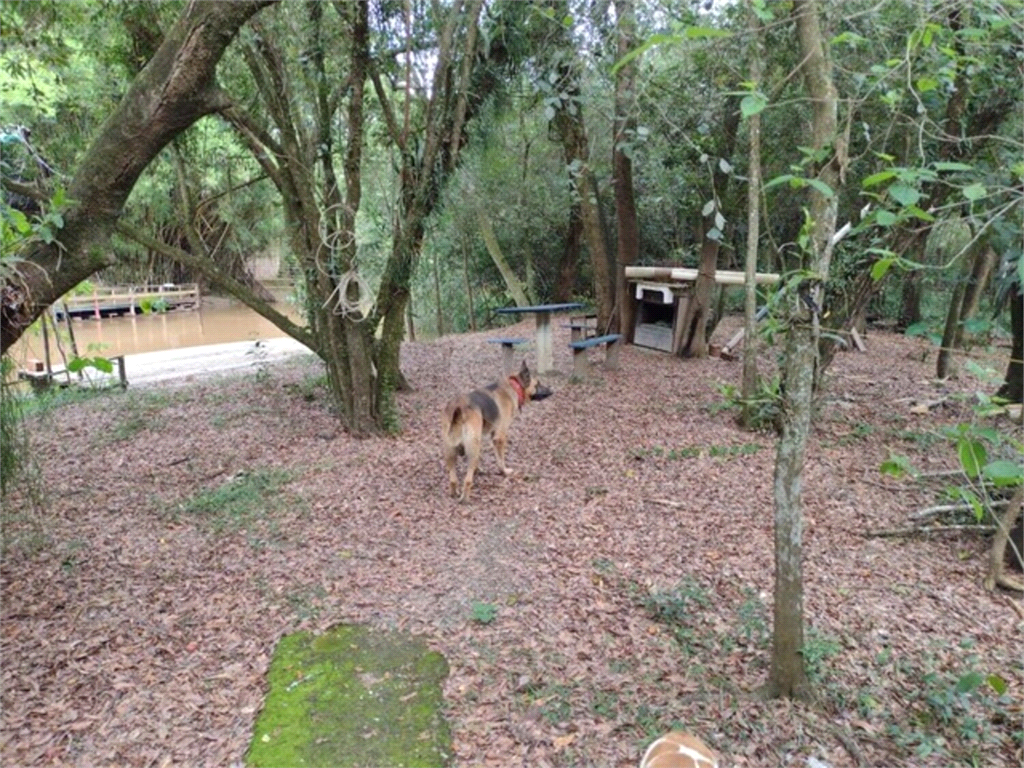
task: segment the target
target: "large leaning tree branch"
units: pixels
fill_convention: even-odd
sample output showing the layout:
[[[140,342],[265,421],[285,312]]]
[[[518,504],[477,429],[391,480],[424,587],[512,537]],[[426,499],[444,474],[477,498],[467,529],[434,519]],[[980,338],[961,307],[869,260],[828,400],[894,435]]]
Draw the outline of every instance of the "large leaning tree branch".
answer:
[[[20,254],[11,269],[5,269],[0,300],[0,353],[5,353],[49,306],[85,278],[114,262],[108,242],[132,189],[145,168],[172,139],[202,117],[221,109],[228,100],[216,83],[216,67],[223,54],[244,23],[274,0],[239,0],[235,2],[190,1],[148,64],[135,78],[118,106],[102,125],[76,171],[67,193],[72,206],[64,212],[65,223],[55,243],[35,243]]]
[[[189,268],[194,269],[228,293],[238,299],[287,334],[319,354],[317,342],[307,328],[297,324],[257,296],[249,287],[221,270],[210,259],[193,254],[163,242],[135,228],[123,220],[115,224],[115,232],[143,246],[170,258]]]

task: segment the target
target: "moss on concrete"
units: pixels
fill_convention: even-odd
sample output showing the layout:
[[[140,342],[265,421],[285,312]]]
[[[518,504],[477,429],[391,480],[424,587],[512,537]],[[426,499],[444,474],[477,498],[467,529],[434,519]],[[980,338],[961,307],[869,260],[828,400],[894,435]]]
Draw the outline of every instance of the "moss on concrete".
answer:
[[[357,626],[338,626],[319,636],[301,632],[280,639],[269,669],[269,694],[256,723],[245,763],[254,768],[282,768],[289,766],[383,767],[449,766],[452,756],[450,731],[442,713],[442,683],[449,671],[444,656],[429,650],[424,642],[406,633],[384,632]]]

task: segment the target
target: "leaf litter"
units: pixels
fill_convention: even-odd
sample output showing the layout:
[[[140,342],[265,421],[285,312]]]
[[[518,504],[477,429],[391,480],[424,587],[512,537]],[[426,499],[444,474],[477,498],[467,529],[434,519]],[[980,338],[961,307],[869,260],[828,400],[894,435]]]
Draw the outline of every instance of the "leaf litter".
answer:
[[[270,654],[281,635],[349,622],[414,631],[447,657],[451,668],[445,691],[457,765],[635,766],[646,742],[671,726],[690,728],[722,752],[728,765],[941,766],[970,757],[988,766],[1020,765],[1021,633],[1004,601],[982,589],[988,539],[969,533],[913,538],[866,538],[865,531],[896,526],[935,497],[928,489],[882,476],[877,469],[895,449],[926,470],[955,469],[955,450],[933,435],[971,414],[959,394],[990,388],[970,376],[935,385],[924,341],[872,333],[867,354],[843,354],[834,363],[808,452],[803,489],[806,657],[817,702],[765,701],[758,694],[770,667],[774,438],[740,430],[722,404],[721,388],[739,383],[740,365],[715,359],[681,360],[632,346],[623,350],[620,369],[571,383],[567,331],[556,329],[555,397],[526,407],[511,428],[508,479],[499,474],[488,448],[470,503],[448,499],[439,446],[439,415],[448,397],[494,379],[501,361],[483,332],[403,345],[401,367],[415,388],[396,397],[402,435],[354,441],[337,428],[316,360],[292,360],[248,375],[203,379],[59,407],[32,420],[47,502],[45,512],[5,517],[0,624],[0,761],[5,765],[240,766],[263,698]],[[996,676],[1008,686],[1003,698],[982,697],[967,673]],[[909,409],[941,388],[942,404],[923,415]]]

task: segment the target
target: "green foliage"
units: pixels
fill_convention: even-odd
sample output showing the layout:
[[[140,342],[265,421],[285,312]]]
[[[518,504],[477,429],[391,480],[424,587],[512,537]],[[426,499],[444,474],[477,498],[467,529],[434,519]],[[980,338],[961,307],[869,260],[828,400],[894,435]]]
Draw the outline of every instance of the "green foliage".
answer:
[[[811,682],[816,684],[822,681],[826,674],[825,665],[830,659],[839,655],[843,649],[843,645],[838,639],[826,635],[813,628],[809,628],[804,639],[804,644],[800,652],[803,659],[807,675]]]
[[[887,710],[877,701],[872,701],[877,716],[884,722],[886,735],[916,759],[941,759],[946,764],[978,765],[985,746],[1015,740],[1017,749],[1021,747],[1022,733],[1010,734],[1008,726],[1018,720],[1013,714],[1014,698],[1008,691],[1007,682],[1001,674],[987,670],[976,655],[970,653],[957,665],[927,655],[891,665],[900,686],[900,704]]]
[[[498,608],[493,604],[487,602],[473,601],[471,608],[471,620],[475,623],[483,625],[488,625],[494,622],[498,614]]]
[[[96,356],[98,357],[76,357],[71,359],[67,365],[67,370],[73,373],[77,373],[89,368],[93,368],[99,372],[109,374],[113,372],[113,365],[111,361],[104,357]]]
[[[961,474],[958,481],[945,487],[944,494],[949,501],[965,504],[972,510],[976,523],[991,519],[994,502],[1009,489],[1024,483],[1024,469],[1019,460],[1024,451],[1024,442],[1018,430],[996,427],[988,418],[993,411],[993,400],[984,394],[977,394],[972,419],[942,430],[938,436],[946,440],[959,462]],[[921,478],[920,474],[909,457],[891,451],[889,458],[880,465],[880,472],[891,476]]]

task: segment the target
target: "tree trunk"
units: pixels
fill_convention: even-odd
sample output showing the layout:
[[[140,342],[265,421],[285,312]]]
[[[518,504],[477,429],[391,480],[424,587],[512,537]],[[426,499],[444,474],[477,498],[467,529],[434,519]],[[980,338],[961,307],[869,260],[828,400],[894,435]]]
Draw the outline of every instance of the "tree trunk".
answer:
[[[991,247],[984,245],[976,251],[970,276],[966,285],[960,314],[960,321],[954,341],[954,348],[963,348],[964,324],[976,315],[986,286],[999,257]]]
[[[1024,296],[1020,282],[1015,282],[1010,294],[1010,303],[1012,338],[1011,354],[1003,384],[996,395],[1013,403],[1024,403]]]
[[[979,155],[989,137],[997,134],[998,124],[1011,110],[999,110],[1001,117],[993,118],[983,110],[976,110],[971,124],[964,125],[970,91],[967,68],[958,70],[954,88],[946,107],[943,130],[944,135],[950,138],[939,147],[939,159],[945,161],[961,158],[966,143],[960,138],[965,135],[978,137],[970,143],[975,156]],[[847,330],[862,325],[867,308],[884,281],[871,278],[872,260],[868,260],[851,293],[851,297],[842,319],[834,313],[833,318],[840,329]],[[932,227],[919,222],[913,229],[900,229],[891,250],[900,257],[923,252]],[[927,198],[919,204],[924,211],[940,210],[955,187],[948,184],[933,184]],[[819,369],[823,371],[831,362],[839,346],[831,334],[820,341]],[[951,4],[947,19],[949,28],[957,32],[963,27],[960,16],[967,5]],[[920,303],[921,297],[912,295],[906,298],[911,306],[907,307],[907,320],[913,317],[913,302]],[[964,54],[962,39],[958,37],[954,45],[960,55]],[[915,292],[921,294],[919,282]],[[997,124],[993,126],[989,124],[994,118]]]
[[[702,216],[700,229],[701,237],[701,255],[692,298],[688,305],[683,326],[684,337],[681,346],[681,352],[684,356],[702,358],[708,355],[707,330],[712,313],[711,304],[721,240],[724,236],[724,216],[722,200],[729,186],[730,176],[722,170],[721,160],[730,160],[735,148],[740,119],[739,104],[735,97],[726,100],[721,132],[720,156],[711,173],[710,212]]]
[[[950,298],[942,339],[936,362],[936,377],[941,380],[950,376],[953,367],[952,358],[952,353],[961,319],[960,315],[965,291],[965,276],[961,275],[957,279]]]
[[[438,339],[444,335],[444,325],[442,305],[442,298],[439,268],[438,263],[439,259],[435,257],[432,261],[432,269],[435,292],[436,324],[436,335]]]
[[[901,290],[901,306],[896,329],[903,331],[922,320],[921,307],[921,273],[915,270],[904,275]]]
[[[525,307],[531,304],[524,287],[503,255],[488,214],[482,207],[477,207],[477,216],[482,236],[487,250],[493,262],[498,269],[510,294],[518,307]]]
[[[308,299],[306,308],[313,348],[325,363],[328,381],[341,422],[351,435],[362,438],[388,429],[377,392],[372,318],[356,261],[355,219],[360,205],[364,93],[369,61],[368,5],[361,2],[335,5],[351,33],[350,70],[346,85],[347,107],[343,182],[339,182],[334,166],[334,120],[341,102],[326,74],[322,15],[327,4],[311,3],[304,5],[309,15],[308,55],[302,62],[308,76],[298,81],[311,85],[306,92],[299,91],[270,32],[263,29],[241,50],[258,88],[268,117],[276,130],[276,137],[236,105],[222,112],[279,191],[291,248],[301,266]],[[308,99],[303,106],[311,125],[298,126],[292,105],[303,95]]]
[[[553,296],[554,302],[567,302],[572,300],[578,276],[582,235],[582,214],[578,202],[572,201],[570,208],[568,226],[564,246],[559,263],[558,271]]]
[[[814,278],[789,297],[785,354],[782,363],[780,431],[774,476],[775,584],[772,660],[767,690],[771,696],[808,697],[810,692],[802,654],[804,641],[802,566],[802,503],[801,492],[805,455],[810,429],[820,324],[821,286],[827,281],[837,210],[840,157],[836,143],[838,98],[822,38],[816,0],[795,0],[793,8],[803,61],[803,74],[812,102],[812,146],[817,153],[831,147],[833,151],[818,172],[818,178],[834,192],[829,196],[812,187],[809,206],[812,225],[808,268]]]
[[[412,148],[410,111],[406,111],[404,125],[400,127],[394,115],[388,90],[384,88],[378,72],[374,72],[372,79],[391,136],[401,156],[400,199],[393,224],[392,248],[377,295],[377,318],[382,322],[381,337],[377,345],[377,399],[389,409],[388,419],[393,420],[394,414],[390,405],[394,390],[410,388],[400,369],[400,348],[404,333],[404,315],[414,271],[422,246],[427,218],[436,206],[445,183],[457,165],[464,139],[463,125],[479,108],[494,84],[471,89],[472,65],[478,59],[477,42],[478,20],[484,0],[473,0],[467,10],[458,2],[450,8],[439,37],[437,61],[428,100],[422,110],[427,122],[419,132],[418,151]],[[464,42],[459,73],[454,72],[457,61],[453,45],[460,22],[466,27],[458,30]],[[407,108],[412,95],[408,86],[405,94]]]
[[[708,351],[706,330],[709,318],[720,242],[708,236],[707,232],[714,227],[714,214],[708,217],[703,217],[700,225],[701,239],[701,254],[696,282],[683,321],[683,339],[680,351],[683,356],[701,358],[707,357]]]
[[[597,181],[589,165],[589,146],[583,117],[578,72],[564,60],[557,66],[558,78],[556,89],[566,96],[555,113],[554,124],[562,143],[565,160],[569,173],[574,200],[579,202],[583,239],[589,249],[599,327],[606,328],[610,325],[614,299],[614,283],[600,214]]]
[[[615,271],[617,312],[611,330],[621,332],[627,342],[632,342],[634,327],[635,303],[624,273],[625,267],[636,264],[639,254],[639,233],[630,154],[623,145],[636,140],[636,67],[639,62],[635,58],[620,68],[616,76],[615,117],[613,155],[613,169],[617,228],[617,242]],[[616,0],[615,5],[618,33],[617,46],[620,59],[635,47],[636,25],[633,0]]]
[[[102,125],[71,180],[67,197],[75,203],[64,213],[64,226],[53,244],[40,243],[18,257],[26,260],[23,266],[5,274],[0,303],[0,354],[5,353],[44,310],[80,282],[113,262],[108,240],[134,186],[144,169],[170,141],[200,118],[223,107],[226,99],[215,81],[216,65],[242,25],[271,0],[241,0],[229,3],[199,0],[188,4],[154,55],[132,83],[116,109]]]
[[[747,247],[745,262],[744,341],[741,397],[744,403],[740,419],[742,426],[751,428],[753,419],[752,404],[758,382],[756,332],[756,275],[758,259],[759,229],[759,210],[761,179],[760,134],[760,112],[751,115],[749,119],[748,210]],[[752,46],[750,79],[755,90],[760,87],[762,67],[762,47],[763,37],[756,14],[749,10]]]

